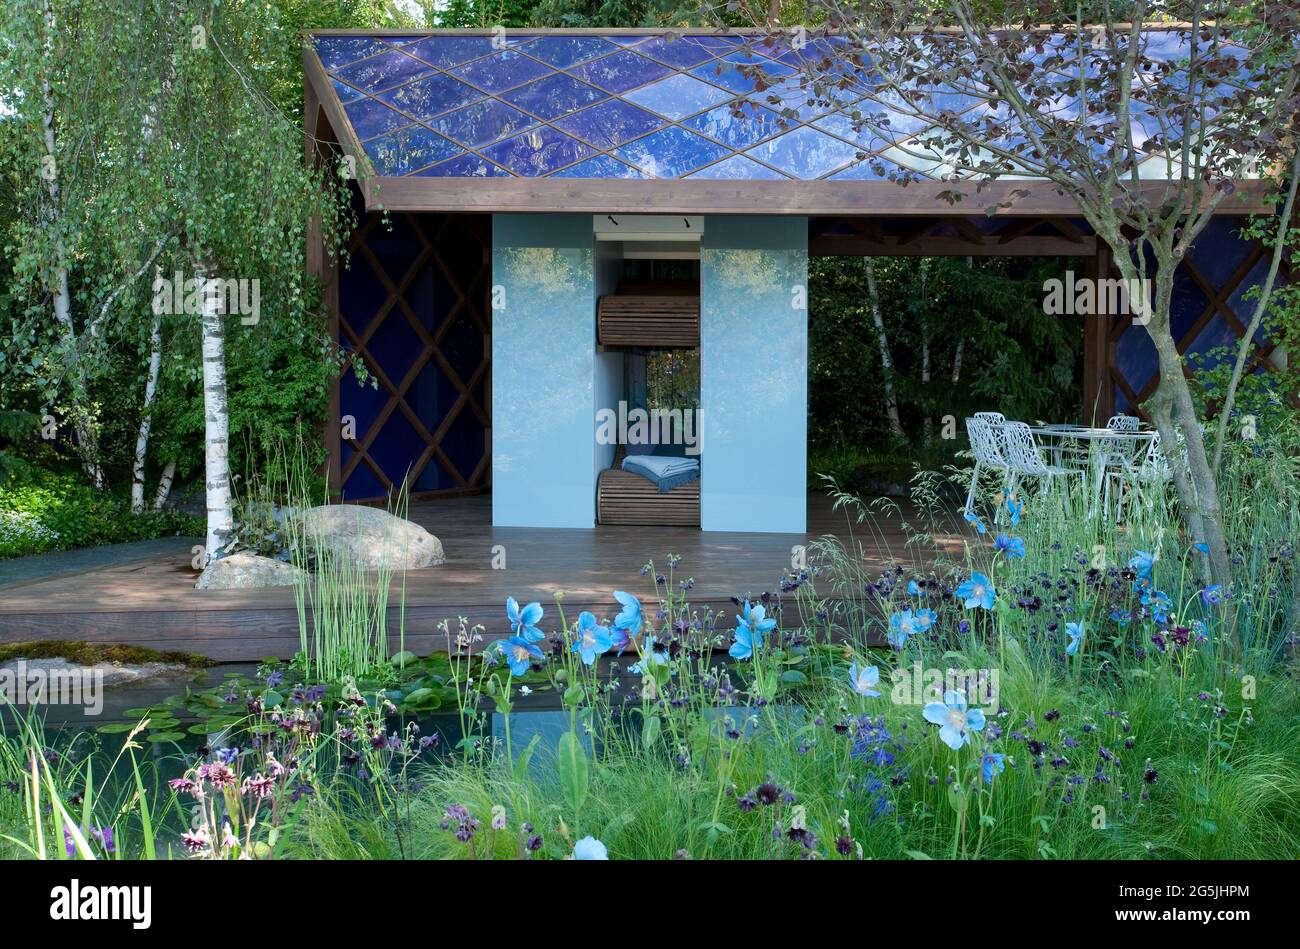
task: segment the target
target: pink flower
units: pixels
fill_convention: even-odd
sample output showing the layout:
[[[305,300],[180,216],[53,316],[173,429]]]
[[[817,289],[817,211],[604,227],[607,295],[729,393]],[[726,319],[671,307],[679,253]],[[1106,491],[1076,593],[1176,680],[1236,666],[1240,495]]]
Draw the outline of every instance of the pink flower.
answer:
[[[252,778],[246,778],[243,785],[242,793],[247,794],[251,794],[257,798],[264,798],[271,794],[274,789],[274,783],[272,779],[259,774]]]
[[[199,769],[199,777],[206,779],[215,789],[222,789],[235,786],[236,780],[235,774],[228,766],[220,762],[201,765]]]
[[[189,853],[197,853],[206,849],[210,843],[210,838],[207,832],[201,828],[192,832],[183,832],[181,836],[182,842]]]

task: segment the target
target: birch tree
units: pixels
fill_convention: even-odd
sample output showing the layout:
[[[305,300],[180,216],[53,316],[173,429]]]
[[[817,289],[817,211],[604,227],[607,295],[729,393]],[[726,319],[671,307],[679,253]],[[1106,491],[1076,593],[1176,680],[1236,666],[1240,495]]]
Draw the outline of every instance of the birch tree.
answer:
[[[45,403],[40,412],[60,417],[89,482],[99,488],[109,487],[108,461],[100,449],[100,429],[108,412],[120,424],[125,406],[104,406],[95,392],[150,324],[141,319],[148,274],[168,248],[175,233],[153,213],[160,205],[155,176],[140,172],[149,153],[140,118],[154,98],[149,69],[135,67],[154,61],[154,31],[142,27],[139,8],[119,2],[83,3],[76,0],[42,0],[38,5],[6,4],[0,10],[0,101],[8,112],[0,123],[0,165],[16,187],[16,219],[9,228],[8,248],[13,255],[16,290],[29,301],[14,327],[13,352],[27,363],[33,386]]]
[[[143,512],[145,503],[145,461],[153,417],[153,405],[156,396],[162,356],[162,314],[155,306],[150,329],[150,358],[144,396],[144,402],[136,439],[132,469],[131,510],[137,514]]]
[[[226,379],[224,308],[216,279],[200,266],[197,279],[202,287],[201,347],[203,366],[203,393],[205,428],[205,497],[207,516],[206,550],[209,556],[217,555],[224,550],[233,533],[234,528],[229,461],[229,409]]]
[[[211,423],[204,449],[170,439],[154,505],[166,497],[178,466],[187,470],[201,453],[209,472],[213,554],[230,534],[229,445],[232,438],[222,332],[237,334],[242,354],[257,354],[262,342],[291,343],[327,361],[335,350],[316,330],[319,294],[304,272],[307,224],[318,218],[329,253],[337,252],[346,215],[346,184],[333,167],[305,168],[301,118],[281,101],[302,102],[297,48],[285,53],[285,38],[299,42],[285,5],[248,0],[162,0],[145,6],[125,0],[39,0],[0,6],[0,148],[0,170],[16,187],[16,219],[5,238],[23,304],[12,347],[45,403],[72,422],[72,440],[92,484],[109,484],[96,439],[96,423],[108,417],[129,439],[121,467],[137,512],[146,506],[149,444],[157,438],[156,409],[168,384],[191,387]],[[149,309],[150,278],[157,271],[191,280],[199,269],[259,288],[260,313],[239,317],[202,308]],[[101,406],[97,390],[120,381],[100,376],[134,352],[140,361],[127,369],[140,380],[138,402]],[[326,17],[348,17],[344,3]]]
[[[901,424],[897,398],[893,382],[894,369],[890,353],[887,331],[884,323],[878,286],[873,262],[870,257],[863,257],[863,263],[868,292],[868,305],[878,343],[882,372],[881,376],[887,417],[889,421],[891,432],[900,439],[906,437]]]
[[[283,333],[319,348],[323,361],[328,355],[326,342],[305,333],[307,294],[304,254],[309,224],[319,219],[329,254],[338,250],[340,210],[348,194],[336,169],[304,167],[301,128],[296,118],[278,106],[260,77],[265,71],[254,54],[272,43],[280,26],[273,11],[252,0],[238,0],[212,8],[196,2],[180,2],[176,19],[163,25],[177,50],[167,94],[158,111],[162,138],[174,143],[159,171],[169,182],[166,205],[169,218],[182,228],[184,253],[177,262],[204,292],[198,320],[181,324],[201,339],[207,557],[221,557],[235,529],[230,466],[231,427],[226,355],[233,334],[264,340]],[[236,299],[246,303],[250,297],[261,302],[260,312],[232,312]],[[232,292],[256,284],[256,293]]]

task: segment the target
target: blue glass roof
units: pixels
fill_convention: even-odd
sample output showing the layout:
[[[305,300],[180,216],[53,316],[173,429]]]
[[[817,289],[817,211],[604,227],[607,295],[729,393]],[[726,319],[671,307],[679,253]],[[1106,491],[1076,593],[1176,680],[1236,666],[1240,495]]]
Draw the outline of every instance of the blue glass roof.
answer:
[[[813,96],[798,69],[808,56],[757,35],[512,34],[500,36],[447,33],[420,36],[316,35],[311,40],[354,134],[380,176],[735,179],[746,180],[878,180],[902,173],[937,179],[951,177],[956,170],[931,143],[934,127],[874,85],[869,69],[843,78],[833,104]],[[999,121],[1008,143],[1018,141],[1014,121],[972,90],[932,89],[932,108],[948,110],[971,122]],[[1177,56],[1178,40],[1160,37],[1147,54]],[[1133,119],[1139,146],[1153,122],[1138,110]],[[1039,68],[1065,73],[1071,66],[1049,53]],[[1078,101],[1061,101],[1061,116],[1077,115]]]

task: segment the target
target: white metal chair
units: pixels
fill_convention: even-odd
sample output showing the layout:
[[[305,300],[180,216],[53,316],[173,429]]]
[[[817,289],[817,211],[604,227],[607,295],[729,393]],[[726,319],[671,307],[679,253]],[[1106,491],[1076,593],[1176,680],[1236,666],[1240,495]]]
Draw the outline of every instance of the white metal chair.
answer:
[[[998,413],[977,413],[976,417],[966,418],[966,426],[975,462],[964,510],[967,514],[972,512],[980,474],[982,469],[1001,469],[1004,473],[1004,483],[1010,468],[1004,450],[1003,440],[1001,436],[1001,424],[1002,416]],[[999,421],[995,422],[988,418],[980,416],[996,416]]]
[[[1113,469],[1119,470],[1135,468],[1139,462],[1138,455],[1142,445],[1137,439],[1124,437],[1100,439],[1097,449],[1100,453],[1099,461],[1104,475],[1107,479],[1104,510],[1109,513],[1109,472]],[[1140,419],[1130,415],[1116,414],[1109,419],[1106,426],[1109,430],[1128,434],[1140,431]]]
[[[1007,460],[1010,468],[1012,489],[1021,477],[1039,478],[1049,482],[1054,479],[1072,476],[1084,477],[1086,473],[1082,468],[1064,467],[1047,463],[1044,459],[1039,445],[1028,425],[1022,422],[1007,422],[1003,428],[1004,443]]]

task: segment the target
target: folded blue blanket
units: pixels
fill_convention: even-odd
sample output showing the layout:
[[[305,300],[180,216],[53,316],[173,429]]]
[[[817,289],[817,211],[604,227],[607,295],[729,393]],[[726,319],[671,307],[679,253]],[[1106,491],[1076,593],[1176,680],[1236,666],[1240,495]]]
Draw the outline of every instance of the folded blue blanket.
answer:
[[[655,483],[660,493],[666,493],[679,486],[697,480],[701,474],[698,459],[675,458],[638,455],[626,457],[622,464],[623,470],[638,474]]]

